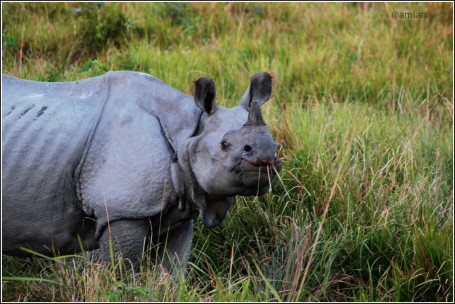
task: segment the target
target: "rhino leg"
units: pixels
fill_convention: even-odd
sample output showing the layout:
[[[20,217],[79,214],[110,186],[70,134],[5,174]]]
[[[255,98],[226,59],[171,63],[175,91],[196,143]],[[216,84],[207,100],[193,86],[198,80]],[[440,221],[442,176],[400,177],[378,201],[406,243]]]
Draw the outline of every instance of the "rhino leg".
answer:
[[[109,261],[111,257],[110,242],[112,239],[112,252],[115,254],[121,252],[123,259],[129,259],[133,264],[135,270],[139,270],[140,262],[143,253],[149,239],[151,229],[150,224],[148,219],[134,220],[123,219],[109,223],[103,231],[99,240],[99,244],[102,258],[106,261]]]
[[[189,261],[191,250],[193,230],[193,221],[192,219],[185,222],[180,226],[168,232],[160,238],[160,246],[158,252],[158,259],[162,266],[170,273],[172,273],[181,269],[186,275],[187,266]]]

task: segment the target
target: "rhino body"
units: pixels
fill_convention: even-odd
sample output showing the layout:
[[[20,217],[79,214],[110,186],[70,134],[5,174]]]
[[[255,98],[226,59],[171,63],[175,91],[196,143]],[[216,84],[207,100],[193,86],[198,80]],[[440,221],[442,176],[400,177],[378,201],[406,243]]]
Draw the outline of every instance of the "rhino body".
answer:
[[[269,172],[273,176],[281,167],[281,161],[275,156],[277,148],[262,118],[259,107],[271,97],[271,76],[267,73],[256,73],[238,106],[230,109],[216,106],[215,87],[212,79],[202,78],[196,81],[194,99],[147,74],[121,71],[79,81],[55,83],[27,81],[2,74],[2,190],[2,253],[18,256],[28,256],[21,246],[46,255],[70,254],[81,250],[80,240],[85,251],[100,248],[103,258],[109,259],[109,239],[113,240],[114,252],[121,252],[127,258],[137,261],[148,244],[161,244],[159,251],[154,253],[156,259],[162,257],[166,268],[176,262],[186,263],[190,251],[194,217],[199,216],[205,226],[212,227],[220,224],[231,204],[233,195],[262,195],[269,187]]]

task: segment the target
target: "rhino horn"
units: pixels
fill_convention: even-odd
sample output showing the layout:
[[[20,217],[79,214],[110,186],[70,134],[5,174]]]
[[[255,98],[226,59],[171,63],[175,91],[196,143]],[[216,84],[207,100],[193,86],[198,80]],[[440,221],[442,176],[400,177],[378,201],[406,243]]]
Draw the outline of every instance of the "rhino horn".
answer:
[[[266,126],[266,124],[263,118],[262,113],[260,109],[259,101],[255,98],[253,98],[251,102],[251,107],[249,111],[249,113],[247,121],[244,125],[245,126]]]

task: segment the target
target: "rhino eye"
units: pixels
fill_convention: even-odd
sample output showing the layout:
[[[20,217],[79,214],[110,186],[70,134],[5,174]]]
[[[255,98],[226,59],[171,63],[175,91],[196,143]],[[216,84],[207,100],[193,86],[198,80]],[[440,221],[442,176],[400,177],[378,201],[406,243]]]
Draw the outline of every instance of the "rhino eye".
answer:
[[[221,143],[221,147],[224,149],[228,148],[229,145],[224,139]]]

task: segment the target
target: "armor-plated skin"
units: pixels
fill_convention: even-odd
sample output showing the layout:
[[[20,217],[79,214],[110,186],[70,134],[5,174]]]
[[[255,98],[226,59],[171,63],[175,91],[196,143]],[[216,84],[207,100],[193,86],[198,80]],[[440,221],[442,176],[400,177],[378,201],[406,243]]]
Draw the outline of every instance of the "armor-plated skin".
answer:
[[[135,260],[142,254],[145,242],[167,241],[160,254],[166,249],[175,260],[164,259],[166,269],[175,261],[187,262],[191,245],[193,218],[199,215],[204,225],[210,227],[220,224],[231,204],[233,195],[261,195],[269,188],[268,171],[273,176],[281,167],[281,161],[276,158],[276,146],[262,118],[259,107],[271,97],[271,76],[267,73],[256,74],[238,106],[231,109],[216,106],[214,84],[209,78],[202,78],[196,81],[194,98],[168,86],[150,75],[133,72],[110,72],[105,75],[79,81],[56,83],[35,82],[2,75],[2,219],[2,253],[19,256],[28,256],[21,246],[45,254],[67,254],[80,251],[79,237],[85,250],[100,248],[104,258],[109,259],[109,237],[113,238],[114,252],[121,251],[125,257]]]

